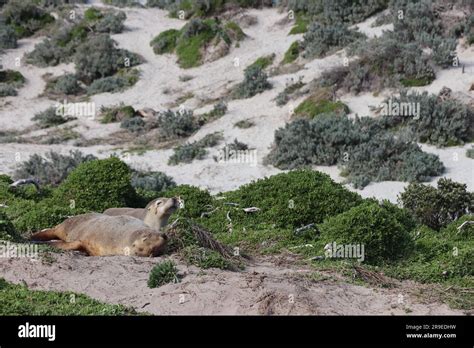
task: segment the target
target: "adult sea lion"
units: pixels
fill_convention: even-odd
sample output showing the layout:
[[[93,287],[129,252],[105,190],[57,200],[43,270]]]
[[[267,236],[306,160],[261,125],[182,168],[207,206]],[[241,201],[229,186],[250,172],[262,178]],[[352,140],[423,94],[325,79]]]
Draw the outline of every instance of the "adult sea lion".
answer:
[[[51,244],[64,250],[81,250],[92,256],[122,255],[133,256],[156,256],[162,254],[167,242],[167,236],[146,225],[142,220],[129,216],[112,216],[96,213],[89,213],[76,216],[67,219],[60,224],[53,228],[47,229],[32,235],[31,240],[38,241],[44,241],[61,240]]]
[[[177,197],[168,198],[164,197],[160,197],[149,202],[145,208],[110,208],[104,211],[103,214],[111,216],[119,216],[123,215],[135,217],[143,221],[148,226],[156,229],[157,230],[161,230],[168,222],[169,217],[178,209],[181,203],[181,199]]]

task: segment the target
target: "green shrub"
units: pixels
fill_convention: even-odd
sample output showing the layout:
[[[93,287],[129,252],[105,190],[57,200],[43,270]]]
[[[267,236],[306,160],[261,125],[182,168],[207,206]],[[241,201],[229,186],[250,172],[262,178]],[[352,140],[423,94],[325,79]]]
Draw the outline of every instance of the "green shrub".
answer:
[[[289,49],[285,52],[284,57],[282,61],[282,64],[288,64],[296,60],[298,57],[302,49],[299,41],[295,41],[290,45]]]
[[[31,155],[29,159],[21,163],[14,173],[15,179],[36,178],[41,185],[48,185],[57,186],[65,179],[72,170],[82,163],[96,159],[96,157],[92,155],[85,155],[79,151],[70,151],[68,155],[63,155],[59,153],[51,151],[46,153],[45,157],[35,154]]]
[[[310,23],[310,19],[304,13],[298,12],[300,13],[296,13],[295,19],[295,23],[291,30],[290,29],[289,35],[294,35],[303,33],[307,33],[308,27]]]
[[[216,251],[206,248],[195,245],[192,245],[185,247],[181,250],[181,254],[184,259],[187,263],[192,264],[199,267],[203,269],[216,268],[226,270],[230,270],[234,268],[233,264]]]
[[[17,95],[17,93],[16,89],[12,86],[8,84],[2,83],[0,83],[0,97],[15,96]]]
[[[0,49],[13,49],[17,47],[17,40],[15,32],[10,26],[4,25],[0,25]]]
[[[313,22],[309,27],[307,32],[304,36],[301,46],[304,51],[303,56],[306,58],[319,58],[331,52],[346,46],[354,41],[363,37],[363,35],[356,31],[349,29],[347,25],[341,23],[337,23],[329,25],[323,25],[317,22]]]
[[[198,120],[197,121],[199,125],[202,125],[225,115],[227,111],[227,105],[224,101],[220,101],[214,105],[212,110],[209,112],[198,116]]]
[[[135,109],[131,106],[122,103],[117,106],[106,107],[104,106],[101,107],[101,123],[109,123],[121,121],[134,117],[136,113]]]
[[[349,244],[359,244],[364,246],[364,258],[367,263],[375,264],[379,264],[385,261],[392,261],[408,255],[411,251],[412,245],[412,241],[409,234],[390,212],[377,204],[372,202],[366,202],[336,216],[330,217],[318,226],[321,234],[321,240],[326,243]]]
[[[405,126],[414,134],[419,142],[433,144],[439,146],[450,146],[462,144],[474,140],[474,110],[468,106],[454,99],[448,99],[444,100],[435,95],[431,95],[426,92],[421,93],[413,92],[409,93],[402,91],[399,98],[392,98],[392,103],[409,103],[409,105],[419,105],[419,113],[418,117],[406,117],[402,116],[398,117],[390,116],[393,126],[399,127],[400,125]]]
[[[411,212],[418,222],[436,230],[437,230],[460,218],[462,216],[474,212],[474,193],[467,191],[467,185],[455,182],[450,179],[442,178],[438,180],[437,188],[427,185],[413,183],[407,186],[403,192],[399,195],[399,201],[405,208]]]
[[[98,20],[103,17],[103,16],[100,10],[96,8],[92,7],[91,7],[84,12],[84,18],[88,21],[94,21]]]
[[[160,112],[156,121],[156,125],[159,130],[160,137],[166,140],[187,137],[194,133],[198,128],[193,116],[193,112],[189,110],[185,110],[177,112],[176,113],[170,110],[166,110],[168,111]]]
[[[201,160],[205,158],[208,153],[207,148],[216,146],[222,139],[222,135],[217,132],[215,133],[207,134],[204,138],[198,141],[193,142],[184,144],[179,146],[174,149],[174,153],[169,157],[168,164],[171,165],[176,165],[180,163],[190,163],[196,159]]]
[[[125,78],[118,76],[110,76],[102,78],[93,81],[87,89],[87,93],[90,95],[102,93],[114,93],[122,91],[130,86]]]
[[[180,35],[180,31],[175,29],[168,29],[170,30],[163,31],[150,42],[150,46],[153,47],[153,51],[157,54],[172,53],[176,47],[177,41]]]
[[[307,170],[299,170],[279,174],[244,185],[237,190],[224,193],[225,199],[217,200],[207,210],[211,211],[218,206],[219,209],[200,220],[216,234],[228,230],[229,221],[227,215],[231,217],[233,228],[240,230],[244,227],[248,230],[267,228],[271,226],[278,228],[298,228],[313,223],[320,223],[326,218],[343,212],[361,203],[363,199],[357,194],[349,191],[341,185],[336,183],[327,175],[319,172]],[[242,208],[257,207],[259,211],[252,213],[245,213]]]
[[[243,120],[242,120],[235,123],[234,126],[235,127],[243,129],[247,129],[253,127],[255,125],[254,122],[251,121],[247,119]]]
[[[474,159],[474,147],[470,147],[472,148],[466,150],[466,157],[473,159]]]
[[[281,92],[280,92],[276,98],[276,103],[278,106],[282,106],[286,104],[290,99],[290,97],[303,87],[306,84],[302,82],[302,77],[300,77],[296,83],[292,78],[290,81],[286,83],[285,89]]]
[[[304,116],[309,118],[313,118],[319,114],[330,113],[344,115],[349,113],[349,108],[343,103],[339,101],[333,101],[324,99],[322,100],[314,100],[310,97],[309,97],[295,108],[294,113],[298,116]]]
[[[260,57],[248,67],[247,68],[253,67],[257,67],[262,70],[263,70],[272,65],[275,57],[275,54],[274,54],[269,55]]]
[[[155,288],[164,285],[164,284],[173,282],[175,283],[179,282],[178,271],[175,265],[172,261],[166,260],[155,265],[151,271],[149,276],[148,283],[148,288]]]
[[[20,38],[30,36],[50,23],[54,22],[54,18],[38,6],[37,6],[33,0],[10,0],[3,8],[2,13],[5,23],[13,28],[17,37]]]
[[[213,200],[211,196],[208,191],[199,189],[200,188],[188,185],[179,185],[175,187],[168,190],[164,192],[163,196],[168,197],[172,197],[179,196],[184,202],[184,207],[180,209],[175,213],[177,216],[191,219],[195,219],[200,217],[202,213],[206,211],[208,205],[212,204]]]
[[[330,165],[339,164],[342,168],[341,174],[357,187],[363,187],[372,181],[394,180],[407,181],[424,181],[443,172],[444,167],[437,156],[424,153],[417,144],[404,137],[397,137],[386,131],[384,123],[380,121],[368,118],[357,119],[353,121],[344,116],[337,116],[329,114],[322,114],[312,120],[298,119],[275,131],[275,146],[264,161],[282,169],[291,169],[314,165]]]
[[[144,172],[138,171],[133,171],[131,178],[131,185],[137,190],[141,190],[151,192],[153,192],[156,197],[158,194],[175,187],[176,184],[172,177],[169,176],[162,172],[156,171],[148,171]]]
[[[55,81],[53,89],[54,92],[69,95],[74,95],[80,92],[81,90],[77,77],[73,74],[67,74],[62,76],[61,76]]]
[[[14,241],[18,241],[21,239],[12,223],[5,212],[1,211],[0,212],[0,240]]]
[[[114,34],[121,33],[124,28],[124,22],[126,18],[126,14],[123,12],[119,12],[115,14],[113,13],[107,13],[96,23],[95,28],[99,33],[110,33]]]
[[[260,67],[256,66],[252,66],[245,69],[244,75],[244,81],[238,85],[235,91],[235,97],[240,99],[245,98],[249,98],[263,92],[268,89],[271,89],[272,87],[271,83],[266,79],[268,79],[267,75]]]
[[[137,197],[131,183],[131,174],[127,165],[116,157],[112,157],[107,159],[88,161],[81,164],[70,173],[66,179],[57,189],[54,193],[57,200],[65,204],[69,204],[71,200],[75,202],[75,206],[79,209],[83,209],[100,212],[111,207],[135,206]]]
[[[0,83],[4,83],[12,86],[13,87],[18,88],[22,86],[25,82],[26,80],[22,74],[20,72],[12,70],[1,70],[0,73]]]
[[[135,116],[131,118],[126,118],[121,122],[120,127],[132,133],[138,133],[142,132],[145,128],[145,121],[139,116]]]
[[[39,202],[35,202],[30,200],[17,200],[10,204],[7,210],[7,212],[17,231],[26,237],[29,237],[33,232],[37,232],[43,229],[53,227],[62,222],[70,216],[86,212],[84,209],[77,209],[69,207],[69,202],[66,204],[59,204],[51,199],[45,199]]]
[[[49,108],[36,114],[35,115],[32,119],[34,121],[42,128],[47,128],[60,125],[65,123],[68,122],[68,119],[64,117],[59,113],[57,108],[55,107],[51,107]]]

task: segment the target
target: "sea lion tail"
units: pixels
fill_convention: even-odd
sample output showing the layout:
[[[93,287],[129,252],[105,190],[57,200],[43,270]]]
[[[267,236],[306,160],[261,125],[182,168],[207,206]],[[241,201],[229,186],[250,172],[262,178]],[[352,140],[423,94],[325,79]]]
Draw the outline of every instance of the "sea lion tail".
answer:
[[[30,238],[31,240],[36,241],[47,241],[55,239],[60,239],[58,236],[56,231],[55,228],[48,228],[50,229],[45,229],[39,232],[33,234]]]

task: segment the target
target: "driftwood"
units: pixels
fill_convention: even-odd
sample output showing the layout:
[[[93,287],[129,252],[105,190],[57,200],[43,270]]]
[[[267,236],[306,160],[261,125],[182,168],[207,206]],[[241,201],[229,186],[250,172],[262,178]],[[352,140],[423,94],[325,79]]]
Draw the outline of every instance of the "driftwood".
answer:
[[[354,275],[357,276],[371,284],[379,285],[380,286],[389,287],[394,286],[394,283],[390,279],[386,277],[382,274],[378,272],[368,270],[356,265],[353,265]]]

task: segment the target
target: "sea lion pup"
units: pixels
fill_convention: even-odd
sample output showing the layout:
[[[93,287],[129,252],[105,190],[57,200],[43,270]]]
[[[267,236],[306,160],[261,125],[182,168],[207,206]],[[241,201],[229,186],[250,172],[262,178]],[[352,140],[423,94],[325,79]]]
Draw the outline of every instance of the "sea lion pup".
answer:
[[[60,239],[61,240],[50,244],[64,250],[81,250],[92,256],[122,255],[133,256],[156,256],[162,253],[167,242],[167,236],[146,225],[142,220],[129,216],[112,216],[96,213],[89,213],[76,216],[67,219],[60,224],[53,228],[47,229],[32,235],[31,240],[38,241],[48,241]]]
[[[156,229],[157,230],[161,230],[168,222],[169,217],[178,209],[181,203],[180,197],[171,197],[173,198],[160,197],[149,202],[145,208],[110,208],[104,211],[103,214],[113,216],[119,216],[121,215],[132,216],[141,220],[148,226]]]

